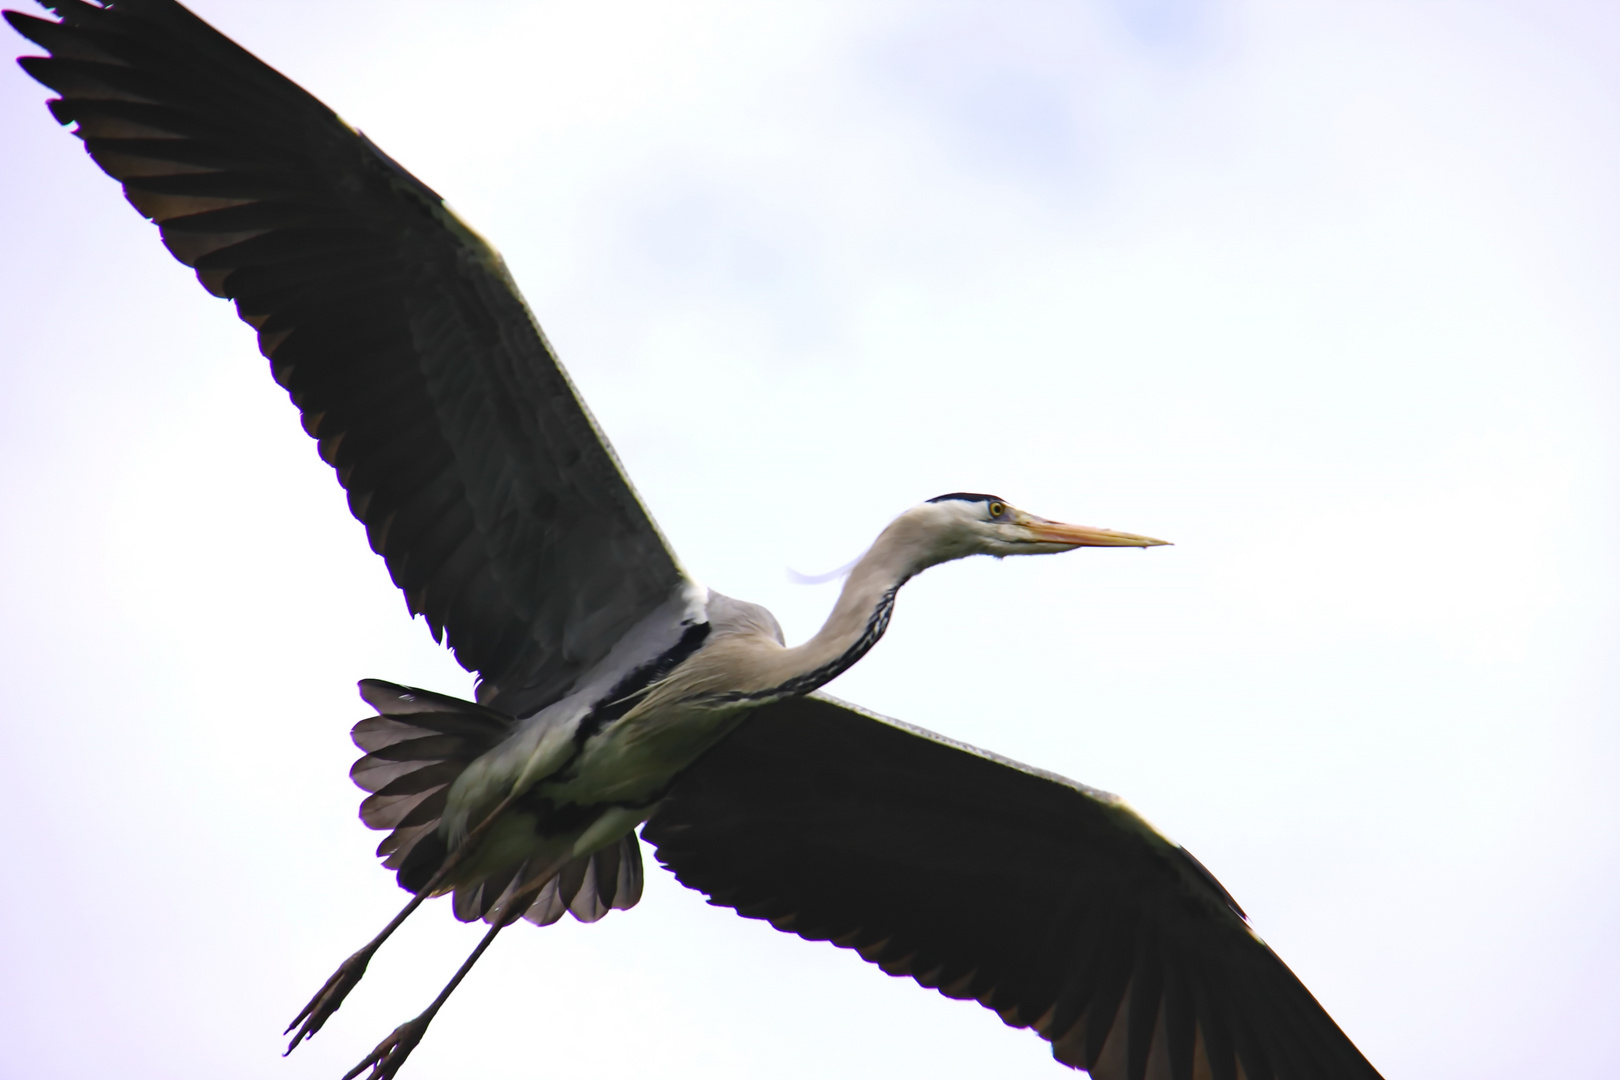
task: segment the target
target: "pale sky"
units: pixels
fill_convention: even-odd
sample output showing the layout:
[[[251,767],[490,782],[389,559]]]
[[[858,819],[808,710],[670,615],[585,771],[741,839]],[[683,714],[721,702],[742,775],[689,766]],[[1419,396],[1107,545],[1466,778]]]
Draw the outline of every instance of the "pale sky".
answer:
[[[1388,1079],[1609,1078],[1620,1072],[1620,572],[1620,10],[1605,2],[1272,2],[448,3],[198,0],[197,10],[362,128],[498,246],[655,515],[694,574],[720,591],[770,605],[793,639],[814,631],[836,589],[788,582],[850,561],[894,513],[946,490],[986,490],[1049,517],[1163,536],[1176,547],[946,565],[906,587],[885,640],[832,693],[1120,794],[1212,868],[1281,955]],[[316,1039],[282,1062],[279,1031],[328,974],[406,899],[376,862],[348,777],[358,678],[377,677],[468,695],[472,680],[414,624],[242,324],[202,289],[42,107],[45,91],[8,64],[0,75],[0,680],[0,811],[10,823],[0,929],[0,1075],[31,1078],[334,1078],[431,999],[481,933],[433,903],[382,951],[368,978]],[[1045,1044],[988,1013],[715,907],[653,867],[642,906],[601,921],[506,933],[442,1012],[403,1076],[1059,1077]]]

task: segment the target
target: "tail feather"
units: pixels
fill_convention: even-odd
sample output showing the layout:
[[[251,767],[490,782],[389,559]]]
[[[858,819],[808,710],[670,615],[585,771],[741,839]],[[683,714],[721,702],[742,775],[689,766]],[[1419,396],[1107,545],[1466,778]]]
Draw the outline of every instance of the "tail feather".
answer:
[[[644,878],[640,841],[633,831],[620,840],[624,850],[617,867],[617,885],[612,904],[617,909],[626,910],[638,904],[643,894]]]
[[[597,921],[611,911],[612,895],[617,883],[617,853],[610,848],[592,855],[587,862],[585,875],[580,887],[569,907],[570,912],[580,921],[588,923]]]
[[[442,811],[443,799],[448,789],[442,785],[424,791],[399,795],[372,795],[361,802],[360,817],[369,828],[376,830],[393,830],[403,825],[425,824],[429,820],[437,820],[438,814],[434,813],[431,818],[418,817],[408,823],[404,819],[413,815],[418,808],[424,805],[432,805],[435,797],[439,797],[439,807]]]
[[[640,901],[643,881],[640,845],[635,833],[631,832],[591,856],[590,870],[580,892],[570,905],[570,912],[580,921],[593,922],[603,917],[611,910],[626,910]]]
[[[417,717],[444,714],[454,717],[470,718],[483,718],[492,727],[503,733],[511,726],[511,719],[498,711],[455,697],[375,679],[366,679],[359,682],[360,696],[385,717],[396,719],[412,718],[406,723],[418,723]]]
[[[439,830],[450,787],[470,763],[500,742],[511,731],[513,720],[489,708],[455,698],[377,680],[363,680],[360,695],[379,712],[354,726],[352,740],[366,753],[351,768],[351,779],[370,795],[361,803],[360,818],[370,828],[389,831],[376,850],[403,888],[416,893],[427,884],[449,852]],[[462,921],[487,919],[533,887],[539,878],[550,876],[524,910],[524,919],[545,926],[569,913],[582,922],[596,922],[611,910],[632,908],[640,899],[644,880],[639,840],[633,831],[596,852],[562,862],[520,863],[473,882],[456,885],[452,903],[455,916]]]
[[[464,922],[476,921],[486,916],[495,905],[497,898],[504,894],[526,864],[515,864],[477,882],[459,886],[455,889],[453,899],[453,910],[457,919]]]
[[[380,842],[376,851],[377,857],[385,859],[384,866],[389,869],[396,870],[400,869],[406,857],[426,835],[436,831],[433,825],[423,825],[403,828],[397,828]]]
[[[400,885],[414,892],[427,882],[444,856],[443,840],[433,843],[446,802],[449,787],[469,763],[496,745],[511,730],[512,720],[494,710],[445,695],[370,679],[360,682],[361,696],[381,714],[361,721],[352,730],[352,739],[367,754],[356,762],[349,775],[359,787],[371,793],[361,804],[360,817],[369,828],[391,831],[377,849],[386,867],[397,871]]]
[[[397,869],[397,882],[408,891],[417,893],[426,887],[449,853],[449,847],[439,830],[439,823],[435,822],[428,825],[413,827],[419,830],[407,844],[403,843],[383,865]]]
[[[453,782],[465,767],[464,762],[451,760],[435,762],[425,765],[418,764],[414,771],[402,774],[383,786],[375,789],[375,795],[383,797],[417,794]]]
[[[627,910],[640,901],[644,881],[640,844],[632,831],[596,853],[571,860],[545,885],[522,916],[536,925],[551,925],[568,912],[581,922],[595,922],[612,910]]]
[[[565,900],[560,896],[560,877],[554,876],[541,890],[535,899],[524,913],[523,918],[537,926],[546,926],[557,922],[568,910],[570,897]]]

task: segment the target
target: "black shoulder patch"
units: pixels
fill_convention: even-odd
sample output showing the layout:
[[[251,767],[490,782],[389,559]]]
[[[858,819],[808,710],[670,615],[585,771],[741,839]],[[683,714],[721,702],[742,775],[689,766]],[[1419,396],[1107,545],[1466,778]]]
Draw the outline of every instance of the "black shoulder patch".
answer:
[[[929,499],[928,503],[938,503],[948,501],[981,502],[1006,502],[998,496],[979,493],[954,492]]]

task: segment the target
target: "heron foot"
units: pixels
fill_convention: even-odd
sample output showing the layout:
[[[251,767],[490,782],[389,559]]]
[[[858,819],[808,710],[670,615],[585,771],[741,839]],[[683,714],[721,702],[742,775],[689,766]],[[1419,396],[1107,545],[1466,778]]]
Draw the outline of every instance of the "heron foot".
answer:
[[[312,1037],[339,1007],[363,976],[375,949],[375,945],[369,945],[347,959],[288,1026],[284,1033],[298,1028],[283,1056],[291,1053],[299,1043]]]
[[[343,1080],[355,1080],[363,1070],[372,1069],[365,1080],[391,1080],[422,1038],[435,1011],[431,1009],[412,1020],[399,1026],[358,1064],[343,1076]]]

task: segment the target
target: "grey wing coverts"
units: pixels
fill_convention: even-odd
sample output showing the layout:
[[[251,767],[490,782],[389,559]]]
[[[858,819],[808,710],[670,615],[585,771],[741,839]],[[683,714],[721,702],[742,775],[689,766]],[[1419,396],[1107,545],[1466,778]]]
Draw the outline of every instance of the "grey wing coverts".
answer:
[[[682,573],[523,302],[498,255],[429,190],[313,97],[170,0],[121,0],[104,8],[74,1],[50,3],[61,24],[7,12],[11,25],[53,54],[21,60],[26,71],[61,95],[49,104],[139,211],[159,225],[165,245],[213,294],[234,300],[240,317],[258,330],[260,348],[348,493],[349,505],[410,605],[469,670],[481,673],[480,700],[518,716],[551,700],[681,582]]]

